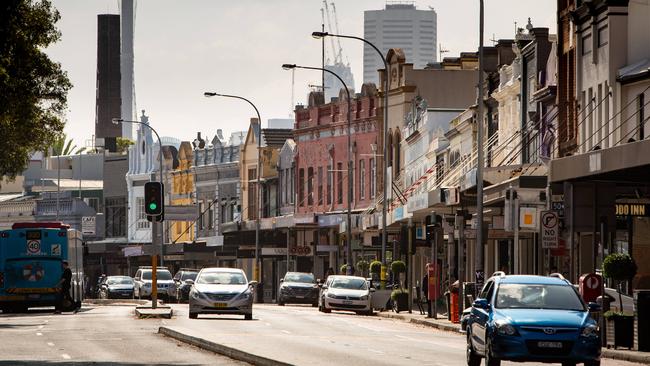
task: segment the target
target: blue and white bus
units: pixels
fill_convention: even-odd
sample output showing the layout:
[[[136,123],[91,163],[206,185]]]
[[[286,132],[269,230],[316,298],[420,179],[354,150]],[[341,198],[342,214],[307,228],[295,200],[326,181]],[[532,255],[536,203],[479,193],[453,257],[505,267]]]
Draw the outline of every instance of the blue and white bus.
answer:
[[[83,250],[81,233],[62,223],[15,223],[10,230],[0,231],[0,309],[3,313],[12,312],[24,312],[30,307],[43,307],[56,306],[59,299],[60,290],[56,287],[60,280],[63,272],[62,262],[66,259],[72,272],[71,295],[74,302],[73,306],[79,307],[83,298]]]

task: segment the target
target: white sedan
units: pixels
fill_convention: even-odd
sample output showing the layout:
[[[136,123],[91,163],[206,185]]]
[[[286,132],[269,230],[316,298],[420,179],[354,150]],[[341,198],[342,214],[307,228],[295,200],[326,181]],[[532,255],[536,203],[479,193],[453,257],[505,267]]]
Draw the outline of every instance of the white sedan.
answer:
[[[332,310],[340,310],[353,311],[358,314],[373,315],[372,300],[372,293],[374,289],[369,288],[367,280],[363,277],[349,276],[329,276],[326,282],[322,287],[321,295],[319,298],[319,310],[328,313]]]
[[[252,320],[253,292],[258,281],[247,281],[245,274],[241,269],[223,268],[204,268],[199,273],[196,278],[189,293],[189,318],[196,319],[199,314],[235,314],[244,315],[246,320]]]

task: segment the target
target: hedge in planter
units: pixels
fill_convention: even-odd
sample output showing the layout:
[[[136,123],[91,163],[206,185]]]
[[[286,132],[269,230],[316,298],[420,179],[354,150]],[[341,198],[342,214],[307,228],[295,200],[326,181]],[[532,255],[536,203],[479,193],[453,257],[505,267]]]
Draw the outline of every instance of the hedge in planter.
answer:
[[[364,260],[360,260],[356,265],[356,269],[360,272],[359,275],[365,278],[366,276],[367,278],[367,272],[369,267],[369,263],[368,262]]]
[[[621,308],[618,312],[608,311],[604,315],[607,320],[614,322],[614,347],[624,347],[631,348],[633,345],[634,323],[634,315],[623,313],[622,308],[623,301],[622,300],[621,290],[623,282],[631,280],[636,275],[637,267],[633,259],[628,254],[620,253],[614,253],[607,256],[603,262],[603,276],[616,281],[617,288],[617,292],[619,296],[619,303]]]

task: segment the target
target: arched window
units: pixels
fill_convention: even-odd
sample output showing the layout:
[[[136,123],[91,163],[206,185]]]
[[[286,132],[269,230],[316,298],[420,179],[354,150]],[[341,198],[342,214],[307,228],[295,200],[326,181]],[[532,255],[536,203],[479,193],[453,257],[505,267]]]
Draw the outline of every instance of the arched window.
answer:
[[[388,167],[392,166],[393,145],[392,140],[392,134],[390,130],[389,129],[388,134],[387,157],[385,157],[387,160],[387,165]]]
[[[395,134],[393,141],[394,153],[394,165],[393,174],[396,179],[400,174],[400,170],[401,168],[400,163],[401,159],[400,152],[400,146],[401,138],[400,134],[399,129],[396,129]]]

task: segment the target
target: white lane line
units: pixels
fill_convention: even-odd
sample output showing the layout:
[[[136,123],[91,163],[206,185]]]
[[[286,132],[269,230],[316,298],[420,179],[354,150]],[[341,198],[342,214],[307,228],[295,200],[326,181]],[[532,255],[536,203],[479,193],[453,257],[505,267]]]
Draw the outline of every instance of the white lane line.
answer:
[[[39,330],[45,328],[43,327],[45,326],[42,325],[38,326],[38,328]]]
[[[384,352],[382,352],[382,351],[369,348],[367,350],[374,353],[380,354],[384,354]]]
[[[291,332],[286,330],[282,330],[280,331],[286,334],[291,334]]]
[[[55,344],[51,342],[47,342],[47,345],[51,347],[55,346],[53,345]]]
[[[271,326],[271,324],[267,322],[268,323],[264,323],[266,327],[267,326]]]
[[[43,334],[39,332],[37,332],[36,335],[38,336],[42,336]]]
[[[67,360],[71,359],[71,356],[67,354],[63,353],[62,355],[61,353],[61,357]]]

